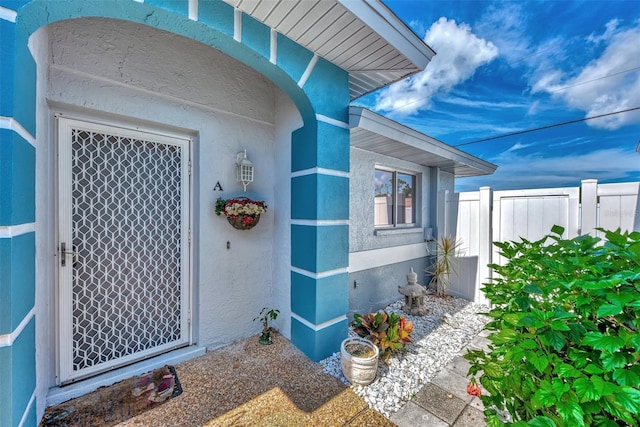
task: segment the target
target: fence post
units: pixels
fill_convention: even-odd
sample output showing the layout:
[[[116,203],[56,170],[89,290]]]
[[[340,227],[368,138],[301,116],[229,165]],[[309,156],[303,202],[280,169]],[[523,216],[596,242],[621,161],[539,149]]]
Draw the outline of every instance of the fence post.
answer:
[[[596,227],[598,226],[597,219],[597,207],[598,201],[597,190],[598,184],[596,179],[587,179],[581,181],[581,227],[579,233],[580,235],[589,234],[593,236],[597,236],[597,232]]]
[[[479,190],[479,226],[478,235],[479,241],[478,264],[478,272],[475,290],[474,301],[480,303],[489,303],[480,288],[484,283],[492,278],[492,269],[487,266],[492,263],[493,243],[493,190],[489,187],[481,187]]]

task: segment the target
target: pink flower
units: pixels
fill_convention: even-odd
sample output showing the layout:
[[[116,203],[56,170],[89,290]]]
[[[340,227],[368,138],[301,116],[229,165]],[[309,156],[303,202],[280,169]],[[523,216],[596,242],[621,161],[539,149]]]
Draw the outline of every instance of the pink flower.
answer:
[[[470,395],[480,397],[481,395],[481,390],[479,386],[477,384],[475,378],[472,378],[470,382],[467,386],[467,393]]]

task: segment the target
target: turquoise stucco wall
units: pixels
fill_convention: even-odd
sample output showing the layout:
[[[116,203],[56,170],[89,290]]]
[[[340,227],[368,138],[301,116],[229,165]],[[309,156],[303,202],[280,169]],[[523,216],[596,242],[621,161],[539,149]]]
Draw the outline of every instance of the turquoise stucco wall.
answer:
[[[132,21],[184,36],[215,48],[263,74],[277,85],[292,99],[302,116],[305,125],[292,135],[292,164],[291,221],[292,274],[291,278],[292,342],[314,360],[318,360],[338,350],[340,342],[346,335],[346,314],[348,307],[347,267],[348,259],[348,205],[349,134],[345,124],[348,120],[348,73],[321,58],[302,87],[297,84],[315,55],[279,33],[276,64],[270,63],[271,30],[247,15],[242,16],[242,41],[234,40],[234,8],[219,0],[198,0],[197,20],[188,19],[189,0],[147,0],[143,3],[127,0],[97,1],[75,0],[0,0],[0,5],[10,12],[8,18],[0,19],[0,45],[2,52],[0,63],[0,123],[11,124],[0,129],[0,306],[0,417],[3,425],[37,425],[36,408],[36,384],[35,334],[37,317],[33,315],[35,303],[35,212],[36,104],[36,65],[28,49],[29,36],[47,24],[61,20],[92,16]]]

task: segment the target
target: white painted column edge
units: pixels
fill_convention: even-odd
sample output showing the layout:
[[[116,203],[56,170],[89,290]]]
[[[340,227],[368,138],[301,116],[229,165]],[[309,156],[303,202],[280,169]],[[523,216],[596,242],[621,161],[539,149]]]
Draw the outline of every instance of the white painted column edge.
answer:
[[[35,315],[35,307],[33,307],[22,320],[19,324],[14,331],[8,334],[0,335],[0,347],[7,347],[12,346],[15,341],[20,335],[24,329],[31,320]]]
[[[298,82],[298,86],[301,88],[304,87],[304,86],[311,75],[319,59],[319,57],[316,53],[309,62],[303,74]]]
[[[291,174],[291,178],[303,176],[316,174],[323,175],[335,176],[340,177],[349,178],[350,176],[349,172],[342,171],[324,168],[315,167],[311,168],[294,172]]]
[[[242,11],[238,8],[234,9],[234,34],[233,36],[235,41],[240,42],[242,41]]]
[[[292,311],[291,317],[297,320],[309,328],[317,332],[323,329],[327,328],[348,319],[347,318],[346,315],[342,315],[333,319],[327,321],[317,325],[312,323],[293,312]]]
[[[189,0],[188,5],[188,17],[189,19],[194,21],[198,21],[198,10],[199,6],[198,4],[198,0]]]
[[[322,122],[338,127],[345,129],[349,129],[350,127],[348,123],[320,114],[316,113],[316,119],[321,122]]]
[[[30,233],[35,232],[35,223],[27,223],[23,224],[7,226],[0,226],[0,239],[5,238],[11,238]]]
[[[275,65],[277,62],[277,31],[272,28],[271,27],[270,34],[270,57],[269,59],[271,63]]]
[[[315,279],[319,279],[329,277],[346,273],[348,273],[348,269],[346,267],[332,270],[329,270],[317,273],[318,272],[313,272],[293,266],[289,269],[293,272]]]
[[[27,418],[29,413],[35,402],[36,396],[36,390],[34,387],[34,390],[24,411],[20,421],[19,426],[20,427],[26,426]]]
[[[0,6],[0,19],[14,23],[16,22],[17,14],[17,12],[11,9],[6,8]]]
[[[30,144],[35,147],[36,145],[35,137],[30,134],[18,121],[10,117],[0,116],[0,129],[8,129],[13,131],[17,133]]]

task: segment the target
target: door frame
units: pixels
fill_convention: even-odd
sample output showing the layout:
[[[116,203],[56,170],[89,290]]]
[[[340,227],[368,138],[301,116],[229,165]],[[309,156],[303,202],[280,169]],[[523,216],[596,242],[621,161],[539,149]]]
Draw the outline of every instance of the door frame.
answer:
[[[55,333],[56,353],[56,385],[65,385],[168,352],[175,349],[193,344],[194,329],[192,319],[194,299],[193,271],[194,265],[192,232],[194,221],[194,205],[193,201],[194,183],[192,177],[192,162],[194,146],[194,137],[187,132],[166,131],[161,124],[157,127],[141,126],[125,120],[115,120],[77,114],[55,113],[54,135],[56,159],[55,166],[55,224],[56,228],[55,271],[56,278],[55,307]],[[181,246],[184,255],[181,260],[181,283],[183,287],[181,294],[183,313],[180,323],[182,337],[179,342],[157,347],[151,351],[139,353],[101,364],[101,369],[82,370],[73,373],[71,366],[73,351],[71,294],[64,303],[63,292],[72,292],[72,269],[61,267],[60,242],[71,242],[72,226],[71,218],[65,225],[62,220],[62,209],[71,209],[71,191],[62,192],[63,184],[71,190],[71,144],[62,144],[62,138],[69,136],[72,124],[78,126],[100,132],[131,137],[135,135],[145,136],[154,142],[169,143],[183,147],[184,156],[183,163],[184,179],[181,185],[183,192],[183,203],[181,207],[181,217],[185,223],[180,229],[184,237]],[[67,256],[67,265],[72,262],[71,257]],[[70,172],[62,174],[64,168]]]

